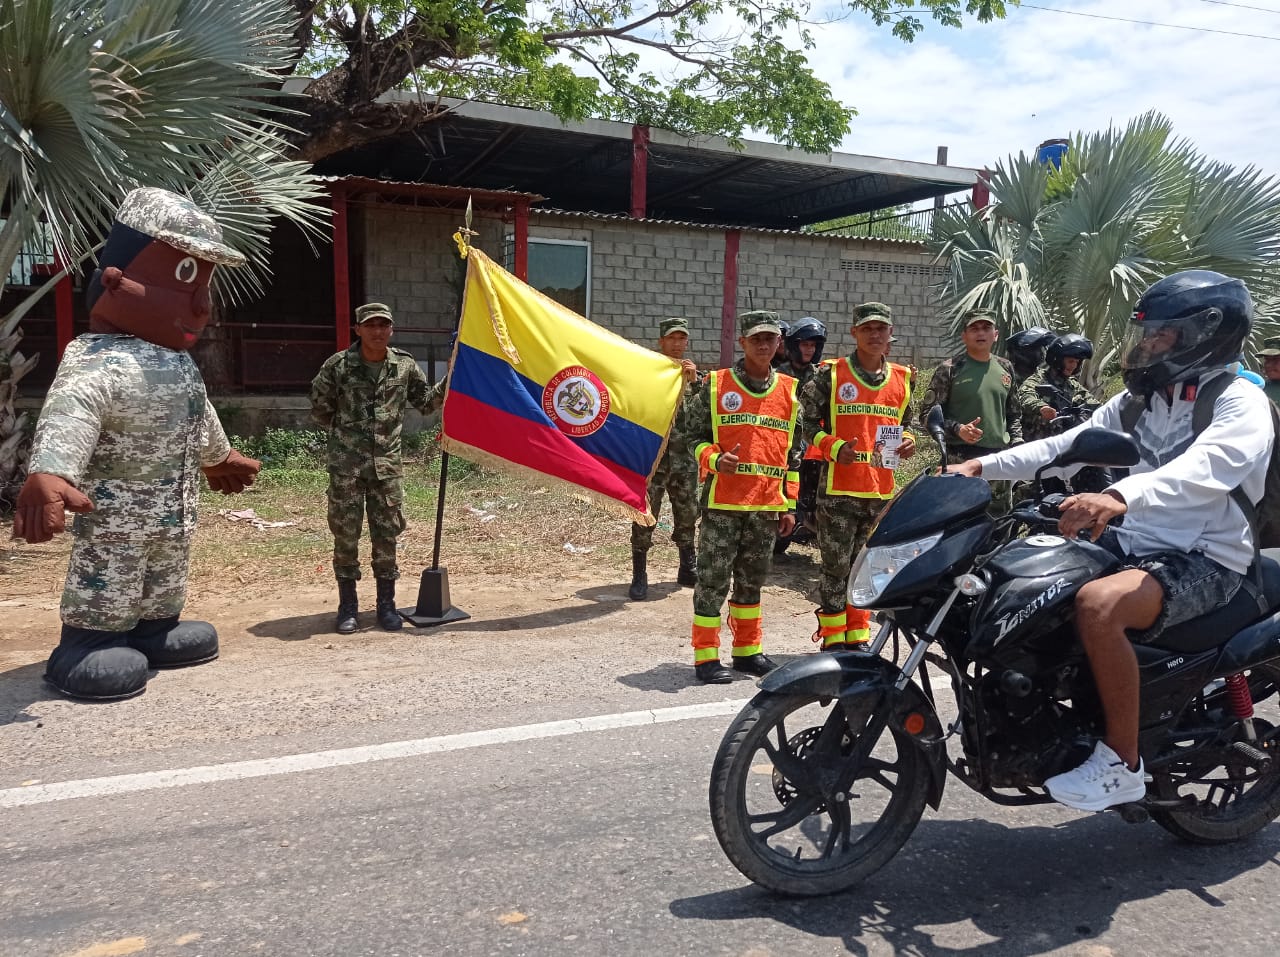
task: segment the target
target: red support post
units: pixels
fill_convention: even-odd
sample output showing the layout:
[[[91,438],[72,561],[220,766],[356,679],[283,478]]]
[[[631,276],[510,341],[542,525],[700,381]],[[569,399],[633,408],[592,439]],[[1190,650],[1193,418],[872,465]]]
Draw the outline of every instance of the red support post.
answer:
[[[979,173],[972,190],[972,202],[975,212],[980,212],[986,209],[990,204],[990,190],[989,183],[990,171],[984,168]]]
[[[351,327],[352,323],[349,254],[349,218],[346,192],[339,184],[330,187],[333,212],[333,251],[335,326],[335,344],[339,351],[347,349],[351,344]]]
[[[647,201],[647,165],[650,137],[650,127],[643,125],[633,125],[632,130],[633,151],[632,155],[630,216],[634,219],[644,219],[646,215]]]
[[[526,282],[528,278],[528,244],[529,206],[527,202],[518,202],[515,207],[514,238],[514,272],[517,278]]]
[[[60,362],[65,349],[74,336],[74,320],[72,280],[69,272],[55,286],[55,330],[57,355]],[[60,258],[55,252],[54,270],[61,271],[65,267]]]
[[[738,259],[741,231],[736,229],[730,229],[725,232],[724,266],[723,275],[723,294],[720,342],[720,367],[726,368],[732,365],[737,337],[736,332],[736,310],[738,279]]]

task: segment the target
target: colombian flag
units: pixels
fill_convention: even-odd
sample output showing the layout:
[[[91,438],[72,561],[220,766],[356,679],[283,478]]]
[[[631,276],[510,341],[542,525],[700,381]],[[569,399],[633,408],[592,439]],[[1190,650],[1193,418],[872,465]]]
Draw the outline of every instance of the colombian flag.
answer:
[[[647,505],[646,484],[661,458],[683,388],[682,369],[677,362],[601,328],[525,284],[473,248],[464,250],[468,264],[462,314],[442,416],[442,446],[453,455],[512,471],[528,471],[578,487],[595,500],[649,526],[655,523]]]

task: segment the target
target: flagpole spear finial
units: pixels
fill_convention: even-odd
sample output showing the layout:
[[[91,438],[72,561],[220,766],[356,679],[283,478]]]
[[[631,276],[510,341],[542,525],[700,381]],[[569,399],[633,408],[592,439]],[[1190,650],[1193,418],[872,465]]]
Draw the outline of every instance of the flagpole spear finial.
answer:
[[[466,260],[470,247],[472,238],[479,234],[471,228],[473,216],[472,200],[469,196],[464,215],[464,225],[453,234],[453,238],[458,247],[460,258]]]

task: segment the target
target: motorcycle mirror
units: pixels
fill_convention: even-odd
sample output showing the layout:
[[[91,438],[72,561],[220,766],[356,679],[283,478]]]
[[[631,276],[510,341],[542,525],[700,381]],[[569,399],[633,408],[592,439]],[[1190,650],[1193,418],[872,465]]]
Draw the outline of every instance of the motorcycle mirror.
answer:
[[[1130,435],[1097,428],[1089,428],[1080,432],[1068,447],[1052,460],[1045,468],[1052,468],[1078,464],[1112,467],[1128,467],[1138,463],[1140,455],[1136,441]]]
[[[945,442],[945,419],[942,408],[939,404],[935,404],[928,412],[926,418],[926,427],[928,431],[934,438],[940,442]]]

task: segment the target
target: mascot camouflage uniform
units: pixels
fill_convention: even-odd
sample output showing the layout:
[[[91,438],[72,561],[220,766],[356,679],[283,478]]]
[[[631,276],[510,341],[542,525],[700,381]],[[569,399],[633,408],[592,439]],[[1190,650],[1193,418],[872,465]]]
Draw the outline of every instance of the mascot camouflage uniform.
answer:
[[[250,485],[261,465],[231,449],[189,351],[210,318],[210,281],[216,264],[242,265],[245,257],[223,243],[218,224],[188,199],[161,189],[145,188],[128,193],[117,213],[87,293],[91,331],[68,345],[37,424],[27,479],[18,498],[13,535],[37,544],[64,530],[64,509],[76,512],[73,547],[61,603],[62,633],[47,665],[46,680],[69,697],[102,700],[129,698],[143,691],[151,670],[211,661],[218,653],[217,635],[210,623],[178,620],[185,603],[190,541],[196,522],[200,469],[213,489],[229,494]]]

